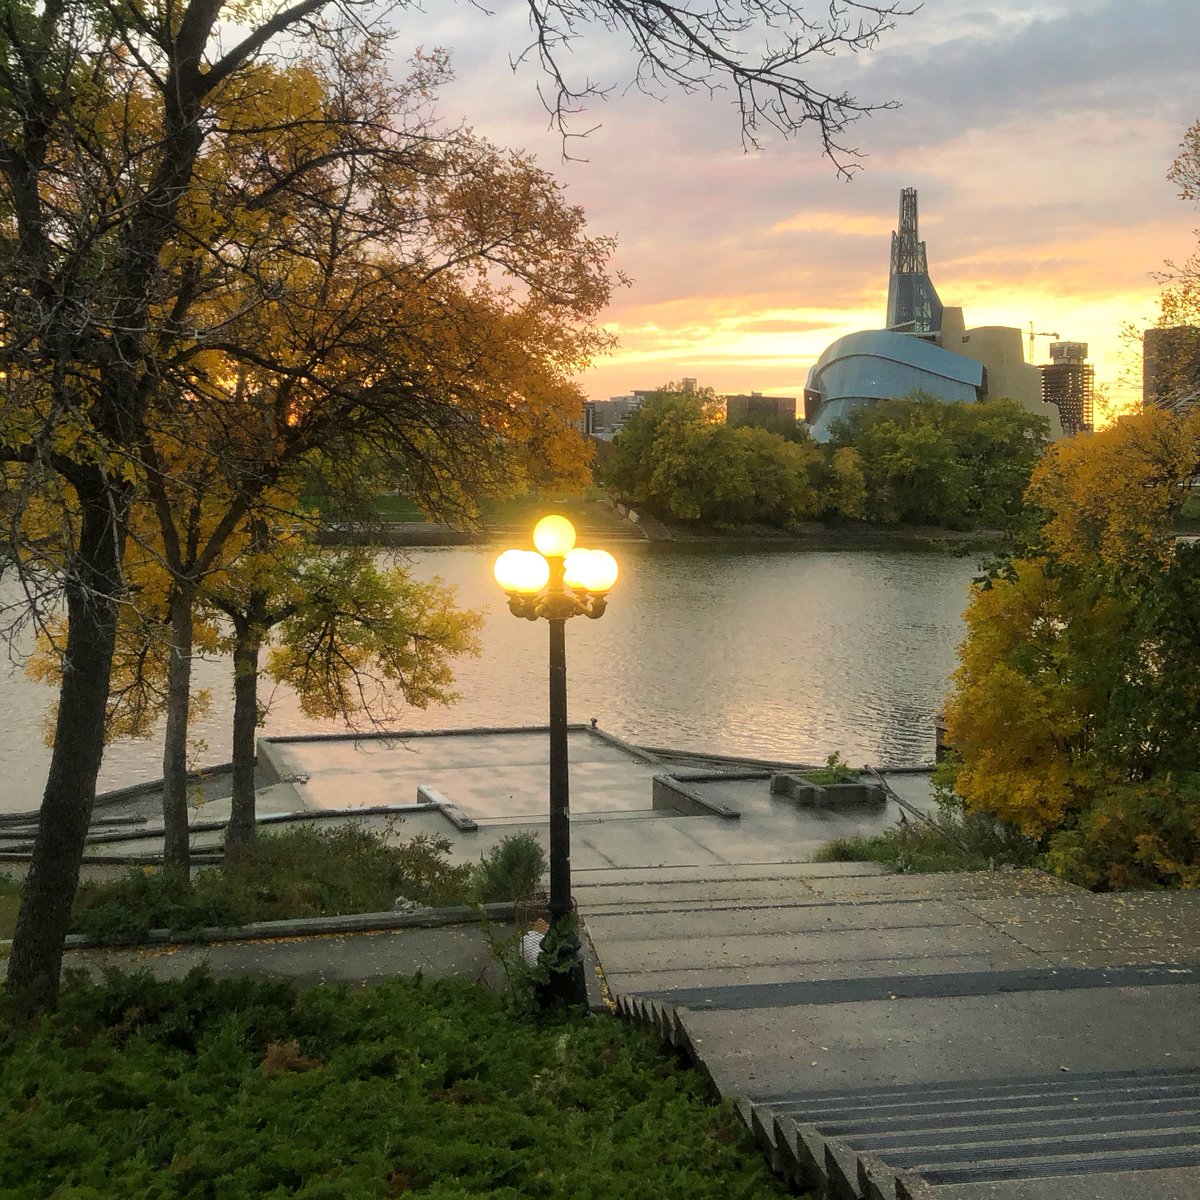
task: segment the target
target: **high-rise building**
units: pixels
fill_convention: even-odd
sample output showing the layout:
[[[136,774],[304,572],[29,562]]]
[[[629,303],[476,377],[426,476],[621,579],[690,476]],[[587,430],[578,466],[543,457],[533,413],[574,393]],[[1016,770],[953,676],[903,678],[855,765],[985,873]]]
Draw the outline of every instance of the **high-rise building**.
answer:
[[[726,423],[747,425],[760,424],[773,425],[796,421],[797,397],[767,396],[757,392],[746,394],[730,395],[726,397]]]
[[[1091,432],[1094,427],[1094,368],[1087,360],[1088,344],[1080,342],[1055,342],[1050,345],[1051,363],[1041,366],[1043,400],[1057,407],[1064,435],[1068,436],[1081,432]]]
[[[1180,408],[1200,403],[1200,328],[1192,325],[1147,329],[1143,335],[1143,403],[1144,407]]]
[[[642,408],[647,396],[654,395],[654,389],[635,389],[631,393],[606,400],[584,401],[581,428],[585,435],[609,442],[620,432],[631,417]]]

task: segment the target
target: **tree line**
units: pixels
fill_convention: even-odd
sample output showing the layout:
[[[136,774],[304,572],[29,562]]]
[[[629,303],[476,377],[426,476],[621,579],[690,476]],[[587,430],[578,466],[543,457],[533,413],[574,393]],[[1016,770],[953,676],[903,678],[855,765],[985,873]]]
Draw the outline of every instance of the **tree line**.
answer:
[[[616,437],[611,452],[600,466],[600,478],[611,490],[661,518],[720,527],[761,525],[785,530],[806,521],[865,522],[888,525],[933,525],[964,529],[1008,526],[1020,511],[1022,494],[1049,433],[1047,423],[1010,402],[949,405],[920,394],[859,409],[837,425],[828,444],[813,443],[802,426],[727,424],[711,388],[687,393],[669,386],[649,396]]]

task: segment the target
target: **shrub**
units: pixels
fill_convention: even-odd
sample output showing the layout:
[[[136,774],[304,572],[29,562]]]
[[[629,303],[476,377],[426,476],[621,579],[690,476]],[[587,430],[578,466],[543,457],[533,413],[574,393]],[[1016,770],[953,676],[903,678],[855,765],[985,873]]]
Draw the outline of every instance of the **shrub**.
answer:
[[[327,829],[299,826],[258,838],[249,854],[235,864],[201,870],[190,882],[178,871],[134,868],[118,881],[82,884],[76,898],[72,929],[103,943],[140,941],[150,929],[165,928],[182,935],[205,926],[236,925],[256,921],[390,910],[398,895],[430,905],[468,902],[473,896],[474,868],[449,864],[450,841],[422,834],[395,846],[388,845],[386,837],[350,824]]]
[[[526,832],[506,836],[482,858],[477,868],[477,898],[484,903],[512,900],[529,894],[536,890],[548,866],[546,853],[536,835]]]
[[[474,868],[469,864],[451,865],[448,858],[452,843],[445,837],[421,834],[391,849],[400,867],[402,884],[398,893],[418,902],[431,905],[462,904],[472,900],[474,891]]]
[[[1031,866],[1037,862],[1037,844],[1011,827],[985,814],[956,812],[944,804],[938,827],[914,820],[875,836],[834,839],[814,853],[814,862],[858,861],[877,862],[897,873],[919,873],[984,870],[1000,865]]]
[[[1192,889],[1200,887],[1200,773],[1164,774],[1145,782],[1113,786],[1105,790],[1088,810],[1080,814],[1073,826],[1051,835],[1046,858],[1048,866],[1057,874],[1077,884],[1098,890],[1156,887]]]
[[[141,940],[151,928],[164,928],[183,933],[207,926],[240,924],[252,917],[235,899],[216,885],[209,872],[201,872],[192,886],[181,872],[169,869],[133,868],[117,881],[81,883],[76,896],[72,924],[72,930],[104,943],[134,942]]]
[[[828,756],[824,767],[802,773],[803,777],[814,784],[824,786],[857,781],[860,773],[850,766],[841,756],[840,752],[834,752]]]

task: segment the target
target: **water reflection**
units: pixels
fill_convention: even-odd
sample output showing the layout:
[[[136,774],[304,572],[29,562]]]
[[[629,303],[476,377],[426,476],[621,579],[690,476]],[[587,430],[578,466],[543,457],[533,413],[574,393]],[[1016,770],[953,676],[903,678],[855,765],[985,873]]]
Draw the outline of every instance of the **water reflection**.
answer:
[[[643,743],[816,761],[837,749],[852,762],[911,764],[932,759],[932,714],[940,704],[953,663],[973,561],[932,554],[884,552],[730,552],[634,544],[619,548],[623,575],[602,620],[575,619],[568,626],[569,711],[572,721],[598,717],[604,728]],[[491,578],[492,549],[449,548],[421,551],[411,565],[421,579],[437,575],[458,586],[460,603],[488,609],[482,656],[458,668],[459,703],[452,708],[409,712],[411,727],[545,723],[547,707],[547,628],[511,617]],[[39,733],[48,692],[17,673],[0,684],[0,768],[6,783],[0,810],[36,806],[49,758]],[[228,759],[231,681],[227,662],[198,663],[197,684],[213,690],[213,711],[194,729],[204,763]],[[155,741],[114,744],[106,756],[101,785],[109,787],[159,775],[160,745]],[[267,732],[334,731],[341,726],[305,719],[291,694],[278,694],[268,718]]]

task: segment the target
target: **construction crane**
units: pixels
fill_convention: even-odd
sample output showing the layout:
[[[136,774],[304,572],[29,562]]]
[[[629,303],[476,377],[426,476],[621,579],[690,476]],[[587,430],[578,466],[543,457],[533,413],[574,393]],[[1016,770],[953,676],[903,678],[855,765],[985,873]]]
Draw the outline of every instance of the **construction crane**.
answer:
[[[1057,332],[1045,331],[1039,331],[1035,332],[1034,321],[1029,321],[1029,349],[1028,362],[1033,365],[1034,355],[1034,341],[1035,337],[1046,337],[1056,339],[1060,336]]]

